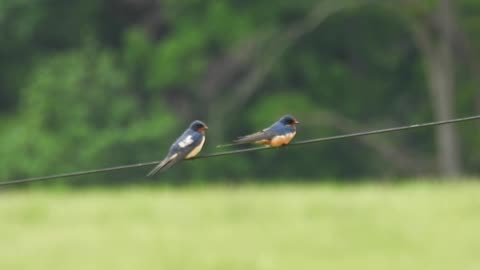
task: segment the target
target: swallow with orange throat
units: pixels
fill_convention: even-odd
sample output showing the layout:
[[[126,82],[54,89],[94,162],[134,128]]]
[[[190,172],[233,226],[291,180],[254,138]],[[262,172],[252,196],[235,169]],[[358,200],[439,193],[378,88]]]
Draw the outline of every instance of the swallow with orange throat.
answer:
[[[266,145],[272,147],[278,147],[286,145],[293,139],[296,134],[296,126],[299,122],[291,115],[285,115],[279,119],[279,120],[269,127],[258,132],[240,137],[231,144],[217,146],[220,147],[229,146],[242,144],[253,143],[261,144]]]

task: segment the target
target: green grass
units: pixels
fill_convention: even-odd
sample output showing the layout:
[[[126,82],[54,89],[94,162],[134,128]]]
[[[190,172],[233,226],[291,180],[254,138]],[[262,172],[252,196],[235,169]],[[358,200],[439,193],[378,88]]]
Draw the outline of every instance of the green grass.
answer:
[[[377,186],[372,184],[352,186],[312,185],[251,186],[234,188],[224,187],[211,187],[179,189],[131,188],[111,191],[105,190],[86,190],[74,192],[40,190],[0,193],[0,270],[47,269],[51,270],[98,269],[236,269],[240,270],[263,269],[281,270],[304,269],[433,269],[480,269],[480,183],[466,182],[458,184],[429,184],[425,183]]]

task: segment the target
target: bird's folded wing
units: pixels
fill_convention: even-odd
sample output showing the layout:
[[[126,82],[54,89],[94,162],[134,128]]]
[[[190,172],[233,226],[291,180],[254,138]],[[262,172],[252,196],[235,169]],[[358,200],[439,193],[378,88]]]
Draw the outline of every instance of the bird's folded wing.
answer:
[[[234,143],[238,144],[247,143],[260,142],[266,140],[270,140],[273,136],[273,132],[272,134],[271,130],[262,130],[262,131],[248,135],[237,138],[239,139],[234,140]]]
[[[192,135],[189,135],[185,137],[185,138],[178,142],[178,146],[181,148],[184,148],[191,145],[191,144],[195,142],[194,141]]]

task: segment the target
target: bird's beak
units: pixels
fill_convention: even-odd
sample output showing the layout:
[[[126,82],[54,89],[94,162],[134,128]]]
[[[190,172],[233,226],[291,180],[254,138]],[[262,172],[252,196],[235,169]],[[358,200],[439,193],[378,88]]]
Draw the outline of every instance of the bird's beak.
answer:
[[[208,129],[208,125],[207,127],[205,124],[204,129]]]
[[[295,124],[299,124],[300,122],[296,120],[295,119]]]

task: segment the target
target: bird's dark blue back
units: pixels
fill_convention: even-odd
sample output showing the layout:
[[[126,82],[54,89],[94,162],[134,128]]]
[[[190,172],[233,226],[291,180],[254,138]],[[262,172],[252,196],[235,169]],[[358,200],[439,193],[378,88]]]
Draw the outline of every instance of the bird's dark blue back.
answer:
[[[285,125],[279,121],[276,122],[268,129],[277,134],[281,134],[295,132],[296,130],[295,126]]]
[[[169,150],[169,155],[174,154],[174,153],[187,155],[190,151],[202,143],[202,138],[204,135],[189,128],[172,144]],[[193,141],[192,143],[184,147],[183,148],[180,144],[187,139],[189,135]]]

